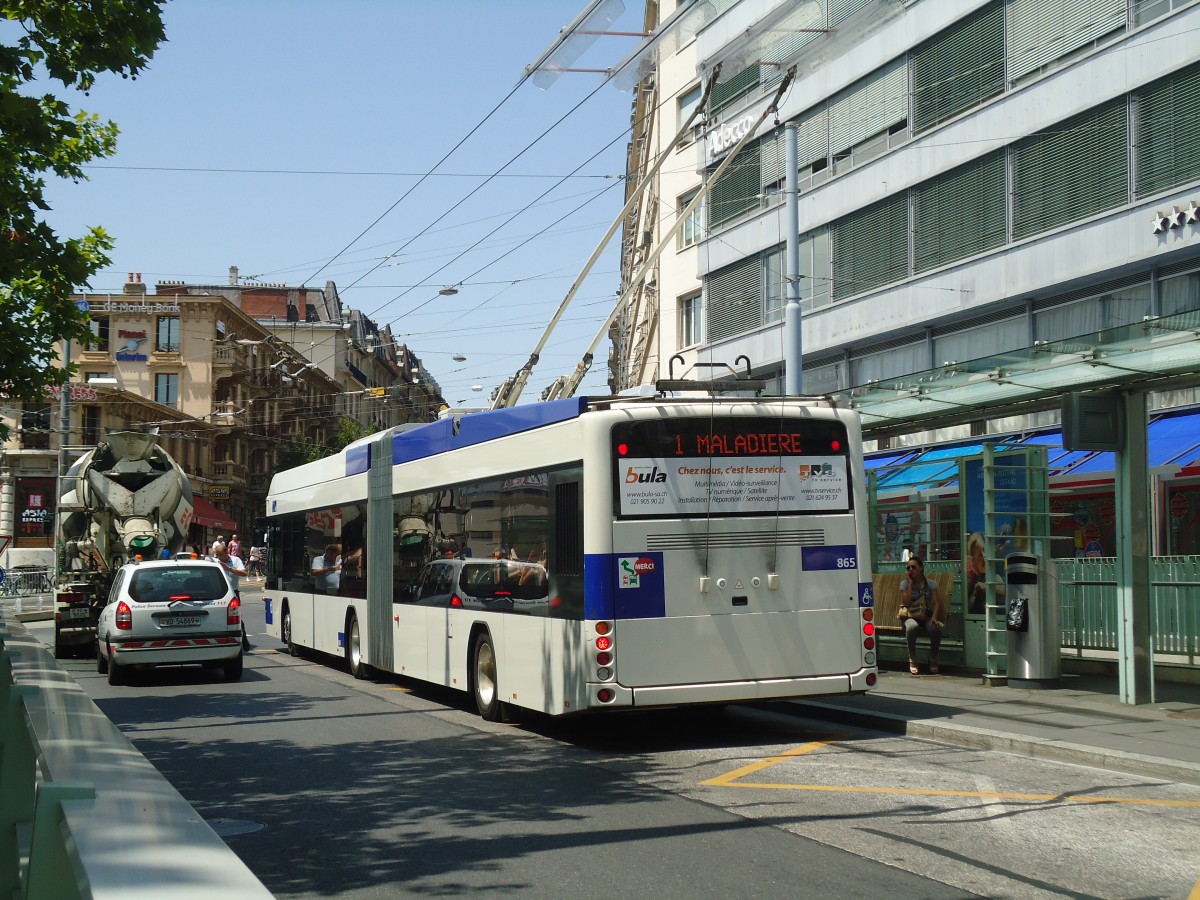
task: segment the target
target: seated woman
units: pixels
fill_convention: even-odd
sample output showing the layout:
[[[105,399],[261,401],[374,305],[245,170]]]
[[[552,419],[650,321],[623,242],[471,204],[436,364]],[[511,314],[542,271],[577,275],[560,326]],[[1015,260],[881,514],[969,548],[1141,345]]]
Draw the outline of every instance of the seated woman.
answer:
[[[943,633],[945,615],[941,598],[934,583],[924,576],[924,560],[916,555],[911,555],[906,563],[906,577],[900,584],[902,609],[907,609],[907,615],[902,617],[908,649],[909,672],[913,675],[919,674],[916,652],[916,642],[919,634],[923,633],[930,638],[929,672],[935,675],[939,673],[938,654]]]

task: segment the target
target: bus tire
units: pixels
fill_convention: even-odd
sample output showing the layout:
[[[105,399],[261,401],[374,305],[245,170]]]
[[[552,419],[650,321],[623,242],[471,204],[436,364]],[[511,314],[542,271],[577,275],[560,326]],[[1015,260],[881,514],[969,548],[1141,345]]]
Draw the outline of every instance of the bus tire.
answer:
[[[299,648],[293,638],[292,620],[290,609],[285,607],[282,618],[282,637],[287,649],[288,654],[293,657],[297,657],[300,655]]]
[[[471,659],[471,681],[475,702],[480,716],[486,721],[501,721],[503,705],[499,699],[498,684],[498,669],[494,647],[488,631],[481,631],[474,641]]]
[[[351,675],[357,679],[362,680],[368,677],[368,667],[363,661],[362,656],[360,632],[356,614],[352,611],[348,618],[346,629],[345,650],[346,661]]]

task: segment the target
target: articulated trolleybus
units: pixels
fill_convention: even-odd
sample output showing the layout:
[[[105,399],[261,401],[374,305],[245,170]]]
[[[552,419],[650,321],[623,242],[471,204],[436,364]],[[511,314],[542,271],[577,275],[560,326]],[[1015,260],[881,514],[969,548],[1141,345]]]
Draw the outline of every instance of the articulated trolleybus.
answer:
[[[655,398],[567,399],[450,418],[407,430],[388,430],[357,442],[338,455],[275,475],[267,502],[269,569],[265,596],[268,631],[297,653],[301,647],[344,657],[356,678],[376,669],[471,692],[482,716],[496,720],[508,705],[553,714],[852,693],[871,689],[877,677],[864,477],[858,417],[823,400],[806,398]]]

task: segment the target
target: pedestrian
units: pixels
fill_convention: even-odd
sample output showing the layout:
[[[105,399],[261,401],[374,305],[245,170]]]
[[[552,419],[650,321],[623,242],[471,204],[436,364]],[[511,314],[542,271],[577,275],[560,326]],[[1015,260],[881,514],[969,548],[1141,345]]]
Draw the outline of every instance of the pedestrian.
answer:
[[[234,533],[227,545],[230,555],[236,557],[241,558],[241,545],[237,534]]]
[[[909,671],[913,675],[919,674],[915,643],[919,634],[923,633],[930,638],[929,668],[930,674],[939,675],[938,655],[944,627],[944,614],[941,598],[934,583],[926,578],[924,572],[924,559],[912,553],[906,563],[906,577],[900,581],[901,599],[900,616],[904,627],[908,650]]]
[[[212,548],[212,555],[225,571],[226,576],[240,603],[240,576],[246,576],[247,572],[241,559],[230,554],[228,546],[222,543],[215,543]],[[251,648],[245,629],[244,618],[241,626],[243,649],[248,652]]]
[[[262,556],[262,550],[256,546],[252,546],[249,551],[248,562],[248,568],[249,577],[256,580],[263,577]]]

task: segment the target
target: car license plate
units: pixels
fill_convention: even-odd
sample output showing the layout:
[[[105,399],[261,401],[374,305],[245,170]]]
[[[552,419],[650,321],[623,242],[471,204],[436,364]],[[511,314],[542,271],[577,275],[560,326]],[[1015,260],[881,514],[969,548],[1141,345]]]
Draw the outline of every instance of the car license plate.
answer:
[[[201,620],[200,616],[174,616],[172,617],[165,617],[161,620],[164,627],[195,627],[199,625]]]
[[[61,612],[61,618],[66,619],[87,619],[90,615],[90,609],[86,607],[66,607]]]

